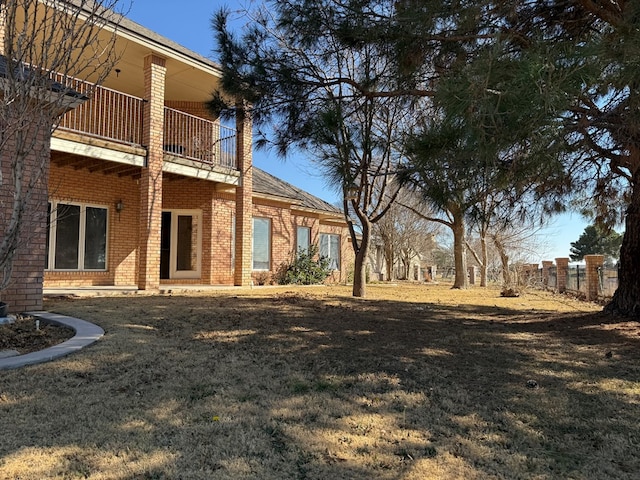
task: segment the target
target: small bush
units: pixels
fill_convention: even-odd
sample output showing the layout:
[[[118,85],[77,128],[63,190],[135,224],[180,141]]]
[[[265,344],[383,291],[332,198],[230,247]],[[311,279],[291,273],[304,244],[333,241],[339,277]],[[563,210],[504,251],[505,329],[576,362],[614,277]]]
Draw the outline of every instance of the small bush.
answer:
[[[257,285],[261,286],[266,285],[270,282],[270,273],[268,272],[259,272],[255,274],[254,275],[255,280],[257,284]]]
[[[307,251],[300,250],[291,263],[284,263],[280,265],[276,273],[276,279],[277,283],[282,285],[287,284],[308,285],[322,283],[330,274],[329,261],[327,258],[318,256],[318,247],[312,244]]]

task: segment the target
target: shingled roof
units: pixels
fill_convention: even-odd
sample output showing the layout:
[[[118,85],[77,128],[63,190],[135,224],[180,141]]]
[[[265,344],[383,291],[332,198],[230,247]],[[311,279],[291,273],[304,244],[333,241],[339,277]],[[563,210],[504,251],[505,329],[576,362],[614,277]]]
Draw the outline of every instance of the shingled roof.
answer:
[[[253,192],[280,197],[289,200],[293,200],[296,204],[306,208],[341,215],[343,211],[329,203],[298,188],[258,168],[253,166]]]

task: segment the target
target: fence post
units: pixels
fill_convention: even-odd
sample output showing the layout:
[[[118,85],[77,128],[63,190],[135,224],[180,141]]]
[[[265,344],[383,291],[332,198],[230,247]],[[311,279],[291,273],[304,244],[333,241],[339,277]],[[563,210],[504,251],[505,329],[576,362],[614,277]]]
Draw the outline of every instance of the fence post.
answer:
[[[587,284],[586,289],[586,297],[587,301],[593,301],[598,298],[599,288],[599,270],[604,264],[604,255],[585,255],[586,269],[586,280]]]
[[[566,293],[568,270],[569,258],[556,258],[555,260],[557,268],[557,276],[556,285],[558,293]]]
[[[474,286],[476,282],[476,278],[478,274],[476,266],[470,266],[469,268],[468,266],[469,284]]]
[[[548,287],[549,281],[549,271],[553,264],[553,261],[543,260],[542,263],[542,279],[543,285],[545,289]]]

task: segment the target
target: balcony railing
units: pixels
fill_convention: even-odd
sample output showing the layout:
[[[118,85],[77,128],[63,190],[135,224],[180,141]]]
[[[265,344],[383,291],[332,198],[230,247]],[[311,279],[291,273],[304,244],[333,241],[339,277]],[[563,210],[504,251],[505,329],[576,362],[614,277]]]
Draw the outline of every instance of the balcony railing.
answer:
[[[139,98],[106,88],[77,80],[73,80],[65,79],[64,83],[78,91],[89,96],[90,100],[65,114],[60,121],[58,128],[64,130],[93,136],[99,138],[131,145],[142,145],[143,119],[143,100]]]
[[[164,151],[170,154],[213,166],[219,166],[236,169],[236,133],[234,129],[222,126],[217,123],[177,110],[165,107],[164,132]]]
[[[134,146],[143,146],[143,110],[144,100],[113,90],[82,81],[53,76],[53,79],[69,86],[79,92],[87,95],[90,99],[75,109],[68,112],[63,116],[59,124],[58,129]],[[164,152],[171,155],[188,159],[209,166],[219,166],[236,169],[236,133],[234,129],[222,126],[217,122],[211,121],[177,110],[165,107],[164,129]]]

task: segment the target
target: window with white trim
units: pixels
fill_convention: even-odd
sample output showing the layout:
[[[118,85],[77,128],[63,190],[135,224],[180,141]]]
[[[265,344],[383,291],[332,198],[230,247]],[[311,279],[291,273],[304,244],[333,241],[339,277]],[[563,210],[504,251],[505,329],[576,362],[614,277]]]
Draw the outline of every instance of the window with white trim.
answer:
[[[296,254],[304,253],[308,253],[310,245],[311,237],[311,230],[309,227],[299,226],[298,225],[296,235]]]
[[[340,236],[336,234],[319,233],[319,253],[320,257],[327,258],[329,261],[329,268],[336,270],[340,270]]]
[[[49,203],[48,209],[49,215],[47,238],[46,263],[44,267],[48,270],[82,271],[91,270],[107,270],[107,227],[108,211],[106,207],[76,203],[54,201]]]
[[[253,218],[252,265],[253,270],[270,270],[271,236],[271,220],[267,218]]]

